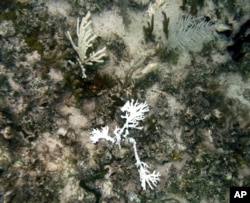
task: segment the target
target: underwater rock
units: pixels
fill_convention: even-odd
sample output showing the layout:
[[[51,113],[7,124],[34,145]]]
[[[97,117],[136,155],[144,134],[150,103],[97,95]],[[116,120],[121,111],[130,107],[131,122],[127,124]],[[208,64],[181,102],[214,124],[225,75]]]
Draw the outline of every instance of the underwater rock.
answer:
[[[231,54],[231,56],[234,61],[239,62],[242,57],[246,54],[243,50],[243,45],[244,47],[245,43],[249,43],[250,41],[250,35],[248,31],[250,28],[250,19],[249,19],[242,25],[239,31],[233,38],[234,44],[227,47],[227,49]]]
[[[215,24],[215,29],[217,33],[222,34],[223,34],[227,37],[229,37],[231,35],[232,31],[232,27],[229,25],[222,23],[217,23],[219,24]]]

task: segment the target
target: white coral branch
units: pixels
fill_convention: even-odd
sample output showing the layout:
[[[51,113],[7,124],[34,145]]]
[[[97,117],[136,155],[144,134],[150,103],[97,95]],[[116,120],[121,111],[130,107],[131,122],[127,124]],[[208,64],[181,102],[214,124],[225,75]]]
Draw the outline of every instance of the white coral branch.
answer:
[[[78,61],[81,67],[82,71],[82,78],[86,77],[84,65],[92,65],[94,61],[95,62],[98,63],[102,63],[103,59],[102,58],[106,56],[105,51],[106,53],[106,47],[103,48],[95,52],[90,53],[89,57],[86,54],[88,49],[93,46],[93,42],[96,38],[97,37],[93,32],[91,26],[92,21],[90,20],[91,16],[90,12],[88,12],[86,16],[82,18],[81,24],[78,17],[77,22],[77,33],[78,41],[77,46],[74,42],[69,31],[67,31],[67,36],[69,39],[71,43],[73,48],[77,53],[79,57]]]
[[[105,47],[101,49],[96,52],[92,52],[89,57],[85,62],[85,64],[92,65],[94,61],[95,62],[98,63],[102,63],[104,62],[103,57],[107,56],[106,55],[105,53],[106,51],[106,47]]]
[[[146,185],[147,185],[151,188],[149,189],[154,189],[154,187],[156,187],[158,182],[160,181],[160,175],[159,171],[157,174],[154,170],[151,174],[150,171],[147,169],[149,168],[148,165],[143,162],[141,162],[141,164],[139,166],[139,170],[141,185],[144,191],[145,189],[146,191]]]
[[[145,189],[146,191],[146,186],[148,183],[148,186],[152,189],[157,186],[157,184],[160,180],[160,176],[161,176],[159,172],[157,174],[154,170],[152,174],[151,172],[150,174],[149,167],[145,162],[140,161],[140,159],[137,150],[136,146],[136,142],[133,138],[129,138],[128,141],[133,144],[133,147],[136,161],[135,165],[137,166],[139,172],[141,185],[144,191]]]
[[[113,143],[115,142],[115,139],[110,136],[109,136],[108,132],[109,134],[109,127],[107,126],[104,127],[103,126],[101,130],[97,129],[93,129],[90,133],[90,140],[94,143],[98,142],[100,139],[104,139]]]
[[[149,166],[145,163],[141,161],[140,160],[137,150],[136,144],[137,144],[134,138],[128,137],[130,128],[138,128],[139,121],[143,120],[145,118],[144,114],[149,111],[149,108],[146,102],[142,103],[138,103],[140,102],[132,100],[131,101],[127,101],[123,107],[121,109],[122,112],[125,112],[125,116],[121,116],[121,117],[126,119],[126,123],[124,124],[122,128],[116,127],[113,133],[114,133],[115,137],[114,138],[109,135],[109,127],[107,126],[102,128],[101,130],[97,129],[93,129],[90,134],[90,138],[93,143],[97,143],[100,139],[104,139],[113,143],[114,144],[118,145],[120,148],[120,142],[123,140],[128,140],[133,146],[134,153],[136,161],[135,165],[138,169],[138,170],[140,177],[141,187],[142,185],[143,190],[146,190],[146,185],[147,185],[152,189],[157,186],[157,184],[160,180],[160,175],[159,171],[157,174],[154,170],[152,173],[149,170]]]
[[[126,102],[126,103],[121,109],[122,112],[125,112],[125,116],[121,116],[121,117],[126,119],[125,127],[128,128],[137,128],[139,121],[143,120],[145,118],[144,114],[149,111],[149,108],[146,102],[142,103],[137,102],[139,101],[134,101],[132,98],[131,102],[129,101]]]

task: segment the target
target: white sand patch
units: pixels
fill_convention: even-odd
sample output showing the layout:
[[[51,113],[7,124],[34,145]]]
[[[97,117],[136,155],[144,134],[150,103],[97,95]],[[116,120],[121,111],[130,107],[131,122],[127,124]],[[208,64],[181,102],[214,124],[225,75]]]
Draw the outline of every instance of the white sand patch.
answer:
[[[245,89],[250,87],[250,80],[248,79],[247,81],[243,81],[241,76],[237,74],[233,73],[235,74],[226,74],[228,75],[222,74],[219,79],[220,83],[221,84],[227,87],[227,91],[226,96],[230,98],[235,99],[242,103],[244,105],[250,110],[250,101],[249,101],[243,97],[243,93]]]
[[[68,17],[71,10],[71,6],[70,5],[67,1],[61,0],[60,1],[54,0],[44,0],[40,1],[45,3],[45,4],[48,8],[49,13],[52,15],[61,15],[67,17]]]
[[[54,69],[50,69],[49,73],[47,74],[49,75],[51,79],[54,79],[52,80],[59,82],[57,81],[62,81],[63,79],[62,73],[59,71]]]
[[[104,37],[108,37],[111,33],[115,33],[124,39],[125,42],[128,47],[131,54],[131,56],[136,55],[144,55],[147,53],[148,47],[146,50],[145,47],[142,43],[144,41],[143,28],[142,30],[143,25],[146,25],[145,17],[143,12],[138,12],[130,11],[129,14],[131,22],[129,25],[128,30],[126,30],[122,21],[122,17],[119,15],[117,11],[113,10],[103,11],[100,15],[92,15],[92,19],[94,31],[97,35]]]
[[[88,123],[88,122],[87,118],[83,115],[81,113],[80,109],[73,107],[64,106],[58,110],[64,115],[69,115],[68,118],[69,124],[73,129],[77,129],[86,127]]]
[[[77,199],[79,201],[83,201],[84,199],[84,193],[82,192],[83,190],[79,185],[79,181],[74,177],[70,177],[67,181],[64,187],[59,193],[60,193],[60,203],[68,203],[71,199]]]

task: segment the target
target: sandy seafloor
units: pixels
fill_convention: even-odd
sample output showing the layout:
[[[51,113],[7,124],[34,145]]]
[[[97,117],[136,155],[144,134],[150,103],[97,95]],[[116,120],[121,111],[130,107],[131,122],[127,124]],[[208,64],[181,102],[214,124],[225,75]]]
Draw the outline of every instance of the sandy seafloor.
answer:
[[[227,0],[187,1],[184,5],[182,0],[171,1],[128,0],[1,0],[0,7],[0,191],[0,202],[9,203],[60,203],[124,202],[215,203],[229,203],[229,189],[233,186],[250,186],[250,49],[249,45],[250,25],[250,2],[245,0]],[[140,125],[142,129],[131,129],[129,136],[135,138],[140,159],[150,166],[149,170],[160,172],[161,176],[157,186],[152,190],[147,186],[146,190],[142,189],[133,151],[131,144],[125,141],[118,147],[103,140],[94,145],[90,140],[90,133],[93,128],[109,127],[111,132],[123,123],[121,107],[132,99],[148,103],[150,110]],[[77,45],[76,26],[76,19],[84,16],[91,11],[92,31],[97,37],[85,53],[88,58],[92,52],[106,47],[104,62],[85,66],[87,78],[82,78],[81,68],[77,61],[78,56],[65,33],[69,30],[73,39]],[[205,21],[210,21],[209,40],[200,40],[202,28],[193,33],[197,38],[191,46],[189,41],[183,49],[177,48],[170,49],[170,43],[164,31],[164,17],[163,10],[169,19],[169,36],[183,16],[192,15]],[[180,42],[190,37],[187,31],[181,38],[172,34],[173,39]],[[149,31],[152,35],[145,35],[143,27]],[[153,26],[150,18],[154,14]]]

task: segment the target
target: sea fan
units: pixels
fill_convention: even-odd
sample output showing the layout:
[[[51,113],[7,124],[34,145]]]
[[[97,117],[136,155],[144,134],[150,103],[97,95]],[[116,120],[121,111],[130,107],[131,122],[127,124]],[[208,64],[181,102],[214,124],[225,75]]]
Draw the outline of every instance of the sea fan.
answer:
[[[214,35],[214,29],[211,21],[206,21],[199,17],[196,17],[189,15],[172,24],[171,22],[171,17],[168,29],[169,30],[168,37],[166,44],[167,50],[170,51],[176,49],[180,51],[185,50],[196,50],[200,48],[204,44],[202,43],[208,42],[212,40]]]

